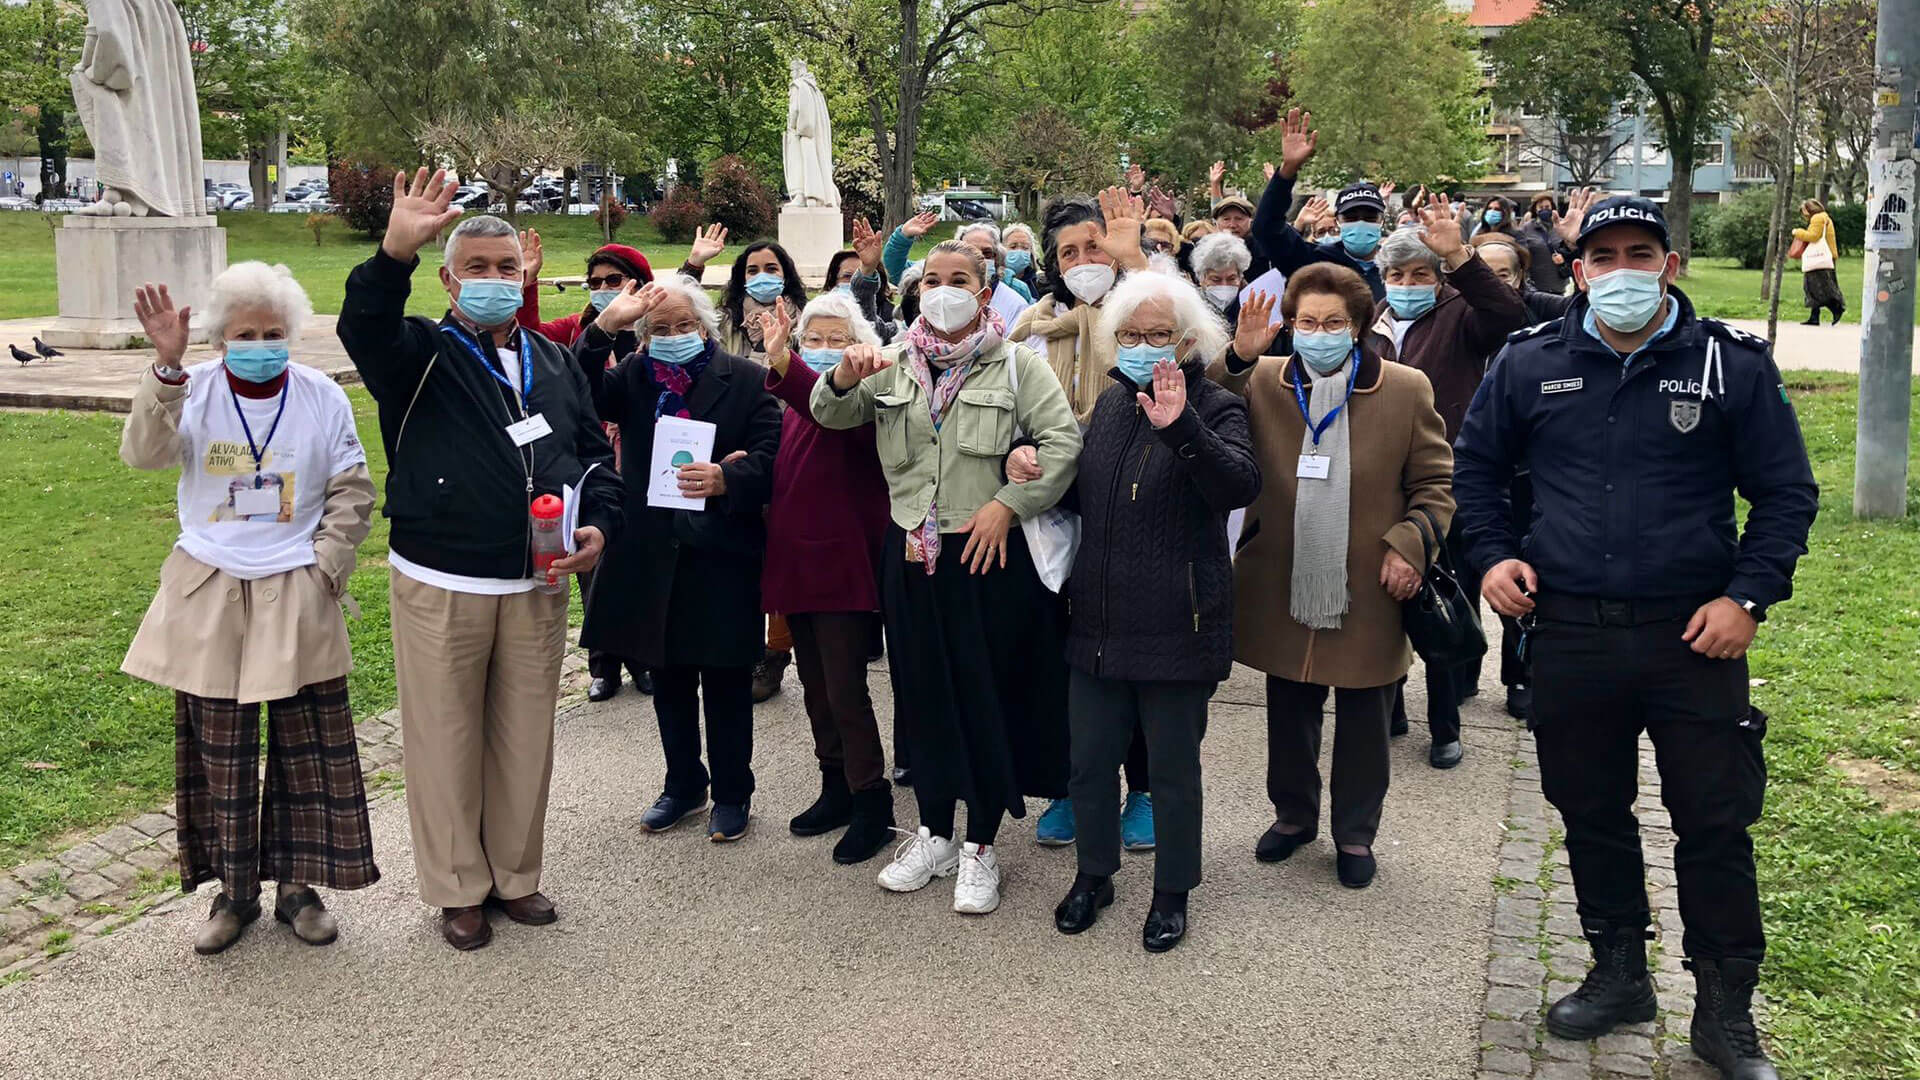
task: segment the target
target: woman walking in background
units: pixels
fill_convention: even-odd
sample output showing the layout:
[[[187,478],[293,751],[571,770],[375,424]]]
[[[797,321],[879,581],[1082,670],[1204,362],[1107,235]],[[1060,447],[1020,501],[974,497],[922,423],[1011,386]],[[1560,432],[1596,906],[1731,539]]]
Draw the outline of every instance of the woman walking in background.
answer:
[[[1793,229],[1794,239],[1806,245],[1800,256],[1803,275],[1803,292],[1809,316],[1803,325],[1819,326],[1821,309],[1831,309],[1833,316],[1832,323],[1837,324],[1845,311],[1845,300],[1838,286],[1833,262],[1838,252],[1836,233],[1832,221],[1820,200],[1810,198],[1802,202],[1799,210],[1808,222],[1805,227]]]

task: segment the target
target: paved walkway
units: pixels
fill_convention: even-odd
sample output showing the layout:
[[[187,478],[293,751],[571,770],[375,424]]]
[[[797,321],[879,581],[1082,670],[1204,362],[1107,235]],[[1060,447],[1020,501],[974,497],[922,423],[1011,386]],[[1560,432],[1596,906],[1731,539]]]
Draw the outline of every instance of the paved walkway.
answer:
[[[1824,323],[1818,327],[1809,327],[1788,319],[1785,311],[1779,324],[1775,352],[1776,362],[1782,370],[1805,369],[1826,371],[1855,372],[1859,370],[1862,327],[1857,324],[1838,324]],[[1766,338],[1766,320],[1731,319],[1726,321],[1731,325],[1761,338]],[[1913,372],[1920,376],[1920,333],[1915,334]],[[1795,317],[1804,315],[1796,310]]]

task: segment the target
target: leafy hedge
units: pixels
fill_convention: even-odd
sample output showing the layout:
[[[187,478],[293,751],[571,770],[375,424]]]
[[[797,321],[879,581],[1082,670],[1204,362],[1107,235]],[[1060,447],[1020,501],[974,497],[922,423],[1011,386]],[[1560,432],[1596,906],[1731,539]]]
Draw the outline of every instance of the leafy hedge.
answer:
[[[330,167],[328,197],[337,207],[336,213],[353,231],[376,239],[383,236],[392,206],[392,190],[394,171],[391,167],[350,162],[336,162]]]

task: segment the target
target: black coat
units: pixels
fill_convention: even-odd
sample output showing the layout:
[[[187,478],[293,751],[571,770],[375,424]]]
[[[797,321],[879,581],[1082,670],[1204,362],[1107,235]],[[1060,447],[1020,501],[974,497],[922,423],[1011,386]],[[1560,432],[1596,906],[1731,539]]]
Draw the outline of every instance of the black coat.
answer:
[[[760,660],[764,639],[759,585],[767,537],[762,514],[769,501],[781,423],[777,400],[764,389],[764,368],[709,344],[712,360],[685,397],[691,417],[717,425],[712,459],[722,462],[727,494],[708,499],[708,510],[691,511],[649,507],[646,493],[660,388],[643,353],[632,353],[611,369],[604,368],[611,344],[605,335],[592,330],[577,342],[574,353],[589,382],[600,417],[620,425],[623,440],[627,521],[619,542],[610,548],[595,575],[582,634],[582,644],[647,666],[747,667]],[[723,463],[733,451],[746,451],[745,459]]]
[[[1070,622],[1066,651],[1069,665],[1094,675],[1127,680],[1223,681],[1231,671],[1234,579],[1226,534],[1227,513],[1254,502],[1262,477],[1251,444],[1245,401],[1206,377],[1200,363],[1184,365],[1189,397],[1188,410],[1165,429],[1155,431],[1137,403],[1135,386],[1115,370],[1114,383],[1099,396],[1085,434],[1078,476],[1071,492],[1082,518],[1082,541],[1067,588]]]

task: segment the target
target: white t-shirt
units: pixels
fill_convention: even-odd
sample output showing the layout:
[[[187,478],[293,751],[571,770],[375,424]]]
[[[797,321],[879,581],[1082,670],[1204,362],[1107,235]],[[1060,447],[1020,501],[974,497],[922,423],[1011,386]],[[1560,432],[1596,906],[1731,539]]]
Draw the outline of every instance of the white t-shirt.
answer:
[[[197,559],[243,580],[259,579],[315,563],[313,539],[322,518],[328,479],[366,461],[349,401],[338,384],[314,368],[290,363],[283,392],[265,400],[241,397],[230,389],[223,363],[216,359],[188,368],[189,388],[180,419],[182,470],[176,493],[181,533],[176,545]],[[245,517],[236,512],[236,492],[247,504],[263,498],[251,492],[271,490],[278,494],[278,512],[255,511]],[[249,447],[250,430],[252,447],[262,452],[258,470]]]

